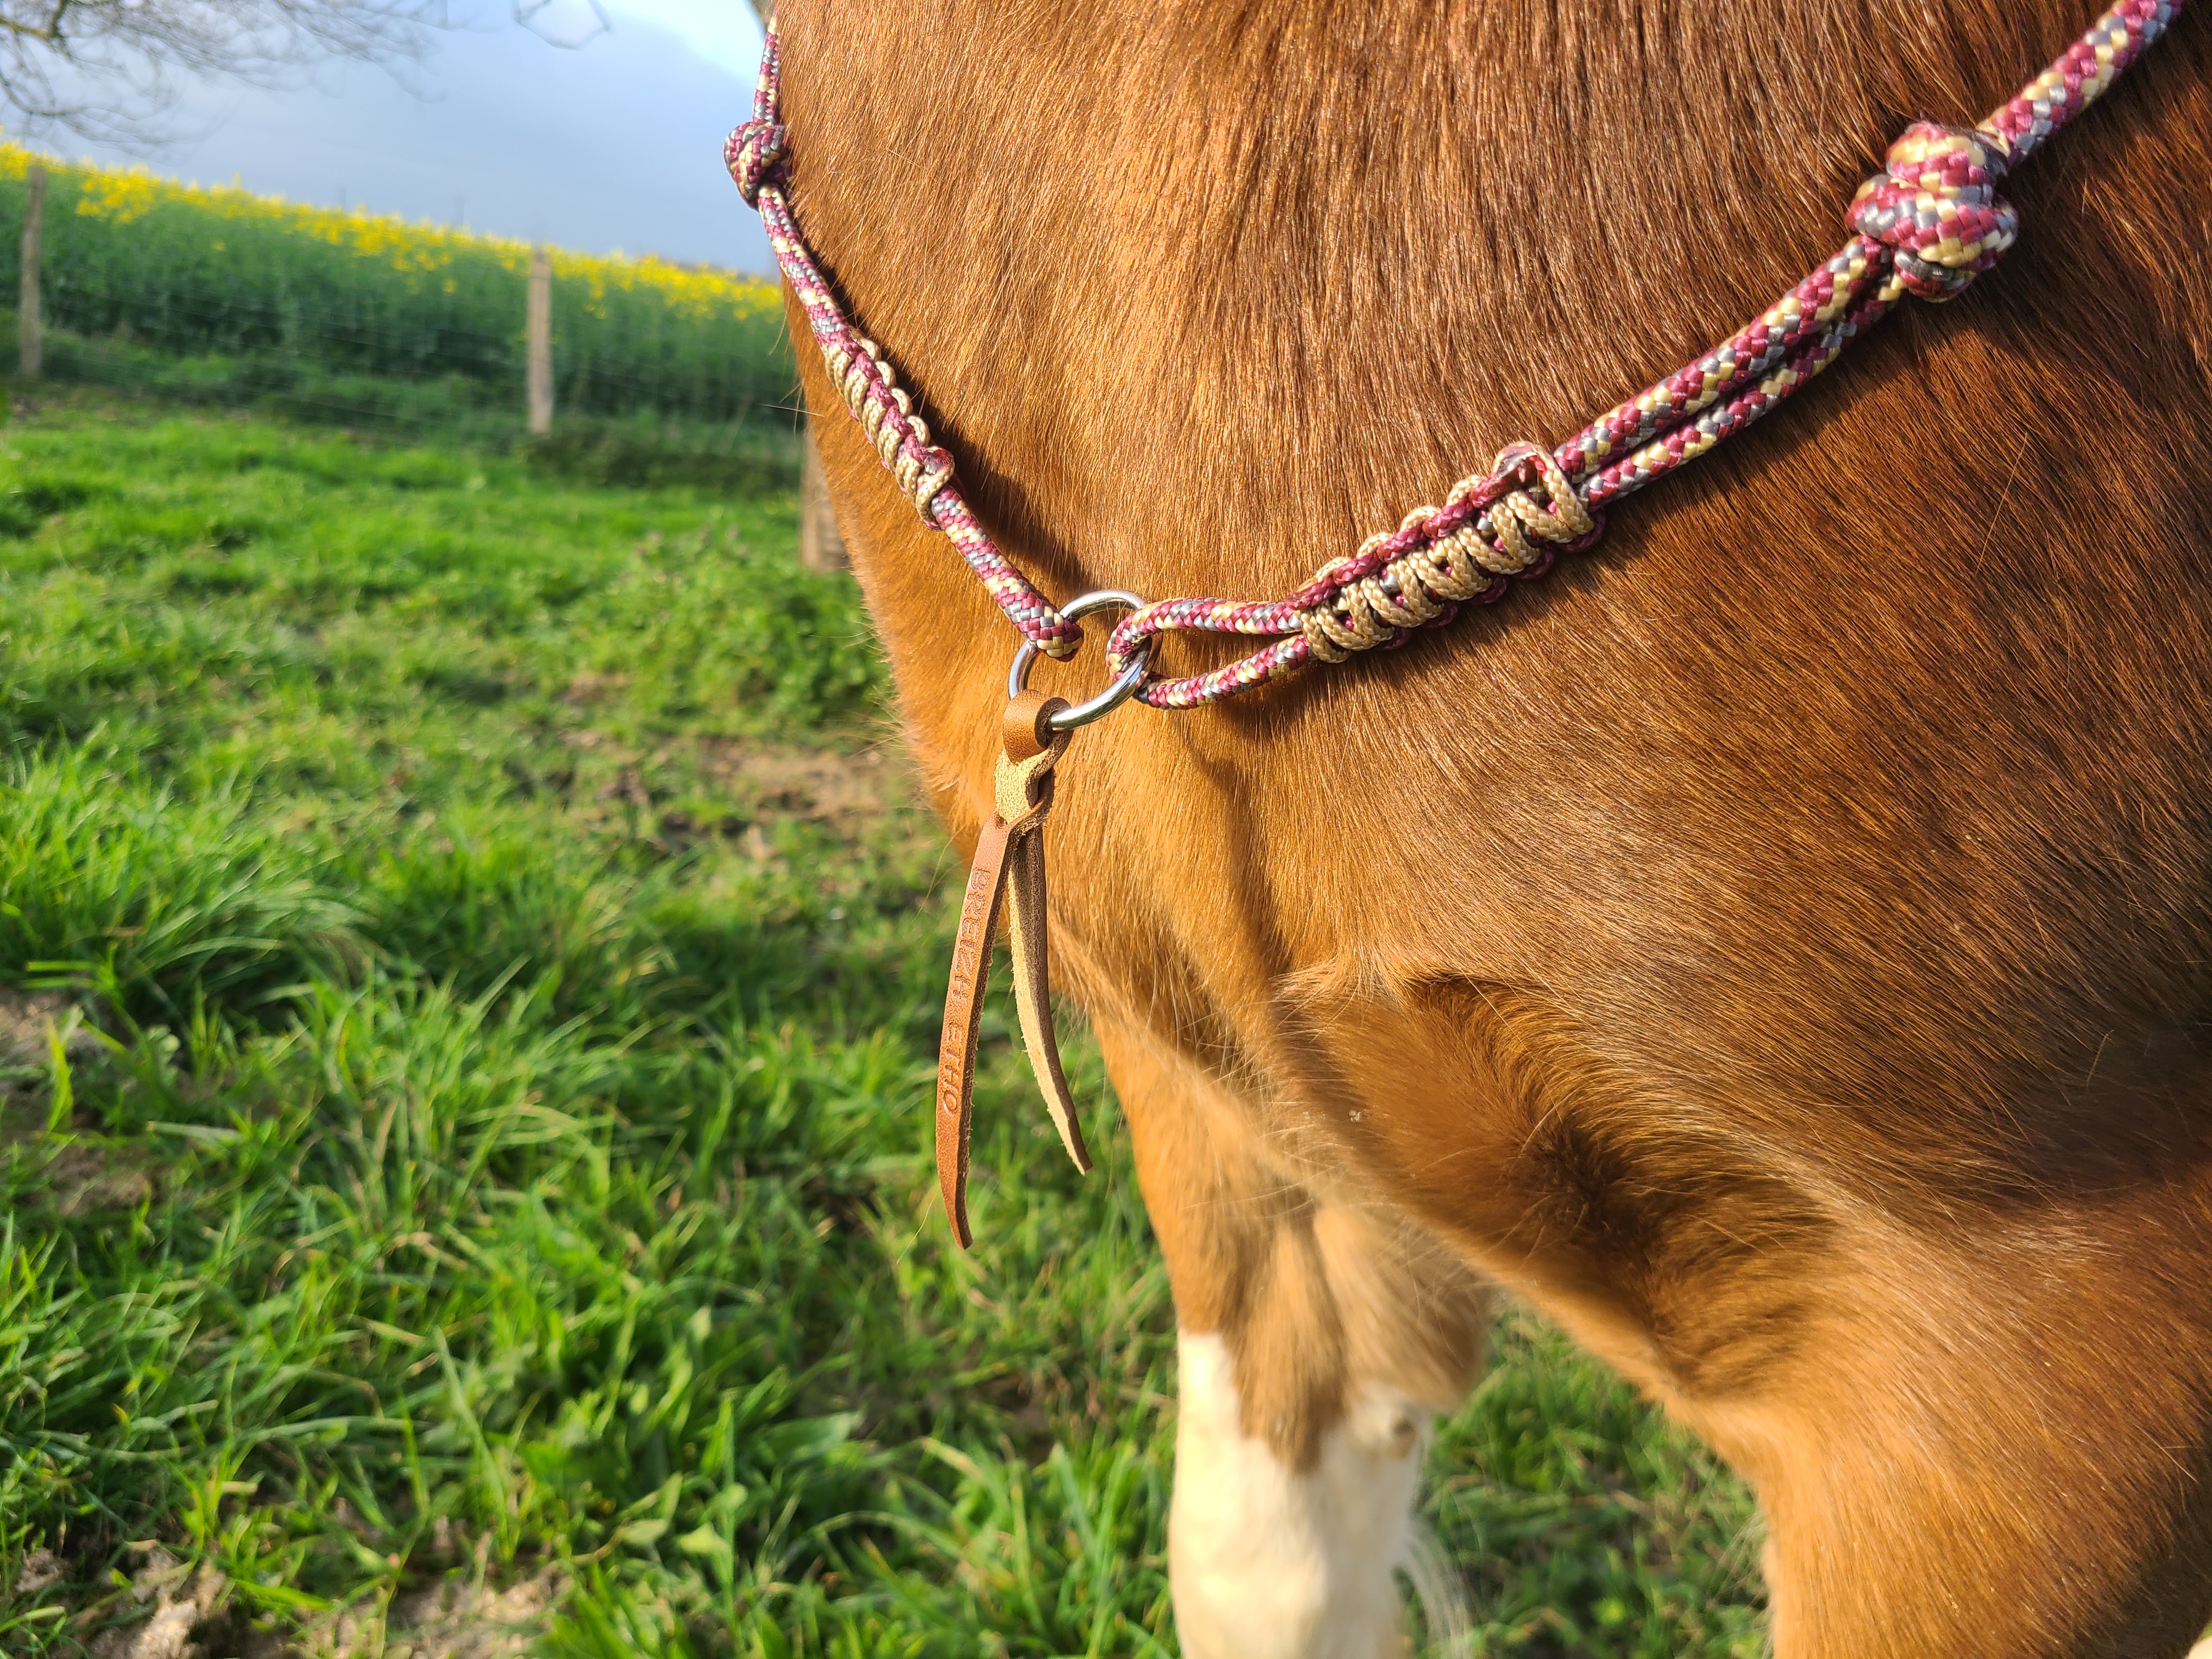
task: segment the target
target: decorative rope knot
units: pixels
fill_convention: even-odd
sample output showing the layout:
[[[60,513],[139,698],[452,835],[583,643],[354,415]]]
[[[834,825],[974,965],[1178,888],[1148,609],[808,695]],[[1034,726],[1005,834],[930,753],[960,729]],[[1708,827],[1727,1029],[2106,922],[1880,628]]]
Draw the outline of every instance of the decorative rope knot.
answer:
[[[1897,277],[1906,289],[1931,302],[1950,300],[1990,267],[2017,238],[2017,214],[1996,190],[2011,159],[2003,142],[1986,132],[1961,131],[1917,121],[1887,149],[1884,171],[1863,182],[1854,198],[1847,221],[1858,233],[1893,248]]]
[[[726,142],[724,160],[744,203],[757,209],[760,189],[770,183],[781,183],[787,140],[787,130],[781,124],[763,117],[755,117],[734,129]]]
[[[1449,621],[1462,603],[1487,604],[1504,596],[1510,577],[1540,575],[1558,553],[1588,548],[1602,532],[1602,519],[1590,512],[1551,453],[1533,444],[1513,444],[1500,451],[1489,474],[1464,480],[1451,491],[1443,508],[1420,507],[1407,516],[1397,531],[1372,537],[1354,554],[1327,564],[1293,600],[1296,619],[1316,659],[1340,662],[1352,652],[1402,643],[1413,629]]]
[[[1114,630],[1108,647],[1115,674],[1126,673],[1159,634],[1186,629],[1268,637],[1267,645],[1201,674],[1146,678],[1135,696],[1155,708],[1188,708],[1249,690],[1312,659],[1340,663],[1353,652],[1403,642],[1413,629],[1446,622],[1461,605],[1502,598],[1512,578],[1540,575],[1560,552],[1579,550],[1602,533],[1602,511],[1672,474],[1792,398],[1911,291],[1930,300],[1949,299],[1993,264],[2017,236],[2016,216],[1995,190],[1999,181],[2097,100],[2184,10],[2188,0],[2116,0],[2065,52],[1970,133],[1915,123],[1853,199],[1850,240],[1743,329],[1598,418],[1551,453],[1524,444],[1501,452],[1489,473],[1455,485],[1441,507],[1422,507],[1281,599],[1243,601],[1197,596],[1158,599],[1133,611]],[[787,140],[777,121],[781,56],[770,27],[750,121],[732,134],[725,150],[733,179],[760,214],[776,258],[837,386],[902,491],[957,550],[1025,641],[1060,659],[1079,649],[1084,632],[1023,574],[969,508],[951,466],[875,346],[859,333],[809,248],[778,181]]]

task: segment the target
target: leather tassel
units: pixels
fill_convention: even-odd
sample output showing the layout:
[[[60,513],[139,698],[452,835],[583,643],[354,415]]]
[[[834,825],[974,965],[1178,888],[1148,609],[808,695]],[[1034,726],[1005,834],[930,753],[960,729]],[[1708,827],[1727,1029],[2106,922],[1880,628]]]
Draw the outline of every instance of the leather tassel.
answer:
[[[973,1244],[965,1205],[978,1024],[988,981],[991,947],[1001,908],[1007,910],[1018,1012],[1031,1066],[1048,1110],[1079,1171],[1092,1167],[1060,1060],[1049,999],[1048,891],[1042,830],[1054,799],[1054,768],[1066,748],[1069,733],[1053,731],[1045,722],[1066,702],[1028,691],[1008,704],[995,782],[994,815],[980,834],[957,933],[941,1038],[936,1096],[935,1143],[941,1193],[956,1239],[964,1250]]]

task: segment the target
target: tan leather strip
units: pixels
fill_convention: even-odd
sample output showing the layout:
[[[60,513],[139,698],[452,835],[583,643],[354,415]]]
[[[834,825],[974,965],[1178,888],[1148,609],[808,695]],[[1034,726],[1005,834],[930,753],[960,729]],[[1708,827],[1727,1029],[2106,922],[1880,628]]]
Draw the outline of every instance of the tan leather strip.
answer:
[[[993,817],[982,828],[963,898],[946,1000],[936,1087],[935,1145],[941,1194],[956,1239],[963,1250],[973,1244],[964,1199],[969,1160],[973,1083],[980,1023],[998,914],[1012,884],[1012,927],[1018,1006],[1030,1058],[1049,1112],[1079,1170],[1091,1168],[1060,1061],[1050,1010],[1042,824],[1054,797],[1052,769],[1068,745],[1069,733],[1051,730],[1048,718],[1066,702],[1026,691],[1010,702],[1002,726],[1003,756],[996,768]]]
[[[973,1243],[965,1206],[973,1080],[981,1012],[997,917],[1005,888],[1008,832],[1004,823],[986,823],[979,837],[961,912],[947,993],[937,1080],[935,1144],[941,1194],[957,1242],[963,1250]]]
[[[1056,754],[1064,750],[1070,733],[1055,732],[1046,723],[1048,716],[1070,706],[1065,699],[1050,697],[1039,691],[1025,690],[1010,701],[1002,717],[1001,732],[1002,746],[1008,760],[1019,763],[1050,748]]]
[[[1006,753],[996,769],[995,805],[1000,819],[1009,826],[1007,908],[1017,1006],[1025,1048],[1039,1091],[1064,1146],[1079,1170],[1087,1174],[1091,1165],[1059,1054],[1050,1000],[1048,896],[1042,826],[1053,804],[1055,779],[1052,769],[1067,745],[1070,733],[1051,732],[1044,717],[1065,703],[1028,694],[1009,704],[1002,726]]]
[[[994,803],[996,821],[1010,829],[1024,828],[1041,822],[1052,805],[1054,779],[1050,769],[1057,756],[1048,751],[1017,763],[1002,759],[998,763]]]
[[[1050,810],[1051,771],[1067,748],[1072,732],[1054,731],[1046,724],[1048,715],[1069,706],[1064,699],[1048,698],[1035,691],[1026,691],[1009,702],[1001,722],[1003,754],[997,764],[994,781],[994,807],[999,821],[1012,827],[1034,812]]]
[[[1092,1167],[1058,1051],[1050,999],[1046,872],[1041,821],[1013,836],[1007,858],[1007,912],[1016,1000],[1024,1044],[1041,1095],[1067,1152],[1079,1172],[1088,1173]]]

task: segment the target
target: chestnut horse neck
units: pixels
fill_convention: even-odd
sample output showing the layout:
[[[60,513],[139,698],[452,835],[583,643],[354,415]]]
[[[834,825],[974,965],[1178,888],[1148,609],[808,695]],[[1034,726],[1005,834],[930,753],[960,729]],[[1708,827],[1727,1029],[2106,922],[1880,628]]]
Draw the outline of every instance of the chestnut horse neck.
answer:
[[[1279,600],[1245,602],[1195,597],[1136,603],[1110,641],[1117,692],[1071,714],[1092,719],[1130,693],[1157,708],[1186,708],[1250,690],[1312,659],[1332,663],[1451,620],[1462,605],[1488,605],[1602,534],[1604,509],[1710,450],[1793,396],[1909,293],[1936,302],[1955,297],[2017,240],[2018,216],[1996,188],[2005,176],[2101,95],[2181,12],[2187,0],[2118,0],[2045,70],[1970,131],[1915,121],[1888,149],[1883,169],[1860,186],[1846,215],[1850,240],[1749,325],[1707,353],[1620,404],[1554,449],[1516,443],[1451,489],[1442,507],[1419,507]],[[928,525],[951,538],[1024,639],[1023,665],[1037,651],[1065,659],[1081,645],[1081,627],[1022,574],[971,512],[953,467],[878,346],[846,317],[792,215],[783,188],[787,135],[779,118],[779,41],[769,31],[751,118],[730,135],[725,158],[741,193],[761,214],[781,268],[800,301],[835,384],[893,477]],[[1149,674],[1151,641],[1160,633],[1186,629],[1272,637],[1273,642],[1220,670],[1177,679]]]

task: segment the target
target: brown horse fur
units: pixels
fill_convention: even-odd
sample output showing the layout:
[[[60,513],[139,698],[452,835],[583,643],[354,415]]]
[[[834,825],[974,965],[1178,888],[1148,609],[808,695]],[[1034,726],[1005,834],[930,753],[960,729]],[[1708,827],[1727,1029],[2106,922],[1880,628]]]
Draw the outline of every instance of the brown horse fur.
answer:
[[[2199,11],[2007,186],[2025,225],[2021,246],[1956,304],[1906,307],[1787,410],[1620,511],[1599,549],[1413,644],[1191,714],[1127,708],[1075,740],[1050,831],[1057,973],[1101,1032],[1186,1329],[1223,1334],[1251,1432],[1302,1464],[1364,1378],[1449,1406],[1478,1364],[1484,1277],[1522,1292],[1662,1401],[1750,1478],[1767,1516],[1775,1649],[1783,1659],[2179,1654],[2212,1603],[2212,21]],[[1045,591],[1275,596],[1519,438],[1550,441],[1735,328],[1841,241],[1840,208],[1909,116],[1971,125],[2087,25],[2094,0],[788,0],[783,21],[793,207],[858,319],[917,388],[988,523]],[[975,834],[1012,635],[979,586],[887,482],[805,353],[826,464],[924,775],[957,837]],[[1101,680],[1097,649],[1034,683],[1086,694]],[[1176,672],[1222,658],[1185,639],[1163,650]]]

